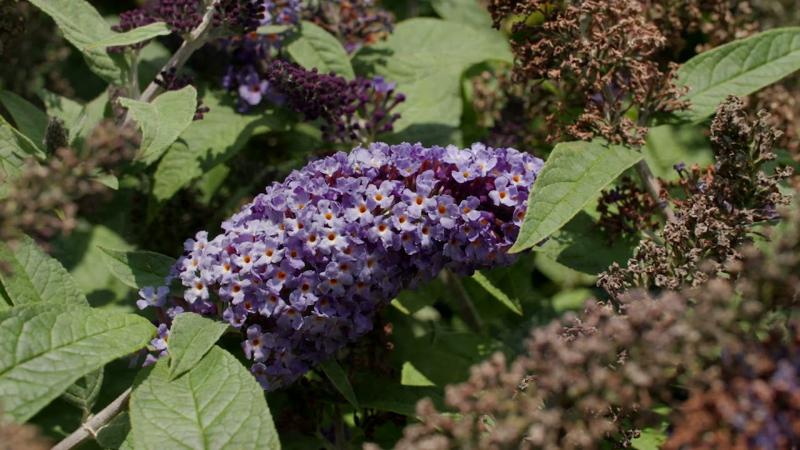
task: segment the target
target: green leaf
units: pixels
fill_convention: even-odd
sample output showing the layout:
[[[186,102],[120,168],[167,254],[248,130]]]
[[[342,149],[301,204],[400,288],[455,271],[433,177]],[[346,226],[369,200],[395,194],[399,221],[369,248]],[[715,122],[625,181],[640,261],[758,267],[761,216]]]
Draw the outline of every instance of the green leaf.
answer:
[[[112,33],[107,37],[91,45],[89,48],[93,49],[105,49],[109,47],[120,46],[127,46],[141,43],[152,39],[156,37],[171,34],[171,30],[165,22],[156,22],[140,27],[136,28],[120,33]]]
[[[320,367],[331,382],[343,396],[354,408],[358,409],[359,407],[358,401],[352,386],[346,373],[339,363],[334,359],[330,359],[320,364]]]
[[[729,95],[745,96],[752,93],[800,70],[800,27],[793,27],[769,30],[744,39],[738,40],[699,54],[682,65],[677,74],[679,85],[687,86],[689,91],[685,98],[691,102],[691,108],[679,116],[685,119],[696,121],[713,114],[718,105]]]
[[[102,367],[85,375],[72,385],[62,394],[62,398],[84,412],[85,416],[90,414],[102,387],[104,375],[104,368]]]
[[[543,245],[534,249],[538,252],[544,253],[557,262],[569,268],[586,274],[595,275],[606,270],[613,262],[623,262],[632,257],[634,249],[638,243],[638,239],[634,237],[620,238],[611,243],[608,242],[608,237],[597,225],[597,221],[585,211],[581,211],[563,227],[552,235]]]
[[[26,139],[21,136],[18,132],[0,117],[0,201],[7,196],[12,183],[21,175],[23,167],[25,163],[25,158],[29,156],[28,150],[37,151],[31,144],[25,144]]]
[[[401,384],[407,386],[435,386],[435,383],[429,379],[415,367],[413,363],[409,361],[405,361],[402,365],[401,372]]]
[[[157,202],[162,202],[172,197],[177,191],[219,164],[224,163],[242,149],[254,134],[280,128],[283,122],[271,112],[244,115],[238,112],[230,98],[221,93],[210,93],[204,96],[204,104],[211,109],[202,121],[193,122],[184,132],[179,140],[172,145],[158,164],[154,177],[153,196]]]
[[[251,373],[228,352],[215,346],[193,370],[173,381],[169,381],[167,360],[159,361],[144,381],[136,387],[131,397],[130,412],[134,448],[138,450],[171,448],[176,449],[280,449],[280,443],[262,390]]]
[[[506,307],[515,313],[521,316],[523,315],[521,304],[517,299],[512,299],[501,290],[494,285],[491,280],[479,271],[476,271],[472,278],[476,282],[482,287],[494,298]]]
[[[111,55],[107,53],[105,48],[93,48],[94,44],[102,41],[113,35],[109,25],[92,5],[84,0],[29,0],[37,7],[52,18],[61,30],[65,38],[82,53],[90,69],[96,74],[108,82],[117,85],[124,83],[126,76],[126,66],[121,55]]]
[[[676,174],[674,165],[682,162],[691,167],[694,163],[702,167],[714,163],[713,153],[701,128],[691,125],[678,126],[664,125],[650,128],[647,135],[646,144],[643,148],[645,159],[655,176],[667,179],[673,178]]]
[[[8,244],[0,242],[0,265],[5,266],[0,272],[0,282],[14,305],[21,305],[40,302],[69,304],[74,305],[88,305],[86,298],[69,274],[59,262],[42,251],[31,238],[24,236],[17,242],[13,248]]]
[[[440,389],[429,386],[405,386],[389,380],[376,380],[374,376],[362,379],[354,386],[362,408],[370,408],[382,411],[387,411],[411,417],[416,417],[416,403],[423,398],[430,398],[439,409],[444,407],[443,397]]]
[[[289,43],[286,48],[293,59],[299,64],[307,69],[317,68],[319,72],[324,74],[333,72],[351,81],[355,76],[346,51],[335,37],[324,29],[309,21],[303,21],[299,32]]]
[[[117,311],[124,312],[133,312],[136,308],[130,297],[131,288],[123,283],[110,271],[104,260],[106,256],[100,247],[112,248],[122,250],[133,250],[133,247],[115,232],[106,226],[88,224],[82,220],[69,236],[64,236],[54,243],[54,257],[58,258],[71,275],[79,289],[86,294],[91,306],[95,307],[112,308]]]
[[[144,347],[154,334],[154,327],[144,318],[135,315],[109,312],[72,305],[35,304],[18,307],[0,313],[0,392],[5,414],[19,422],[24,422],[60,395],[71,385],[81,377],[104,366],[108,362]]]
[[[668,422],[664,422],[657,428],[651,427],[642,429],[639,436],[635,438],[631,441],[631,448],[638,450],[659,450],[666,441],[668,436],[667,433]]]
[[[641,153],[625,147],[594,142],[585,142],[579,141],[562,143],[556,145],[534,183],[529,196],[527,212],[517,239],[509,252],[518,252],[535,246],[548,236],[562,227],[596,197],[601,190],[627,169],[642,159]]]
[[[179,137],[193,121],[197,105],[197,91],[191,86],[187,86],[177,91],[169,91],[160,95],[151,103],[142,102],[126,98],[119,99],[120,104],[127,109],[132,118],[136,120],[142,130],[143,137],[138,158],[148,165],[158,160],[163,154]]]
[[[105,449],[117,449],[122,447],[128,436],[130,431],[130,420],[128,412],[122,412],[113,419],[106,425],[99,429],[95,437],[98,445]]]
[[[227,323],[212,320],[193,313],[188,312],[179,314],[174,320],[170,332],[170,337],[168,346],[170,358],[169,379],[173,380],[193,368],[216,343],[228,327]]]
[[[173,258],[155,252],[145,251],[125,251],[109,249],[100,247],[104,254],[104,261],[111,272],[126,285],[135,289],[139,289],[146,286],[161,286],[175,262]]]
[[[397,84],[397,91],[406,95],[406,101],[400,104],[396,110],[402,116],[395,124],[395,134],[389,138],[393,141],[423,141],[427,144],[451,144],[456,137],[463,109],[460,83],[463,72],[473,65],[487,61],[503,61],[511,63],[513,59],[507,40],[499,31],[490,28],[480,29],[460,23],[429,18],[416,18],[400,22],[387,40],[361,49],[353,59],[358,73],[370,75],[377,74]]]
[[[86,138],[89,134],[103,118],[105,107],[108,102],[108,94],[104,93],[99,96],[87,104],[83,105],[73,100],[58,95],[44,89],[39,95],[45,105],[48,116],[59,118],[63,121],[65,126],[69,131],[70,143],[74,143],[77,139]]]
[[[47,115],[25,99],[9,91],[0,91],[0,101],[9,112],[17,126],[17,130],[29,139],[35,145],[37,149],[44,153],[44,139],[48,121]]]
[[[492,20],[487,9],[484,8],[478,0],[431,0],[431,5],[439,16],[446,20],[463,23],[477,28],[488,29],[492,27]]]

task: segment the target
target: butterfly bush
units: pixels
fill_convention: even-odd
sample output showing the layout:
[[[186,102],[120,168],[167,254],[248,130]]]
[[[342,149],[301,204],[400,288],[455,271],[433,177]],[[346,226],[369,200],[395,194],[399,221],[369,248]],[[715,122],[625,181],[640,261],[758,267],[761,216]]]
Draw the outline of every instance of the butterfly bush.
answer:
[[[470,149],[405,144],[393,145],[378,143],[315,161],[289,175],[283,183],[275,183],[221,225],[224,232],[212,238],[204,230],[185,242],[185,254],[179,259],[167,284],[181,285],[182,297],[170,297],[166,288],[142,290],[139,305],[157,307],[166,321],[183,310],[220,318],[247,335],[242,345],[246,357],[254,362],[251,370],[267,391],[285,386],[371,329],[376,311],[402,290],[432,279],[444,268],[466,275],[477,269],[510,263],[514,258],[506,252],[514,242],[525,211],[529,188],[544,162],[512,148],[496,149],[475,143]]]

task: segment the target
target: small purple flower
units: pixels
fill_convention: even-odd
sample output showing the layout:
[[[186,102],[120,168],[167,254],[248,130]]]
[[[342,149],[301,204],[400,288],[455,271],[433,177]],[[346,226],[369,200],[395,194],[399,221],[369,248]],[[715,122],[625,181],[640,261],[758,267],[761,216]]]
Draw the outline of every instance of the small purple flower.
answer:
[[[152,287],[146,287],[139,290],[140,299],[136,303],[138,308],[142,310],[150,306],[159,308],[165,305],[167,295],[169,294],[169,290],[166,286],[162,286],[155,289]]]

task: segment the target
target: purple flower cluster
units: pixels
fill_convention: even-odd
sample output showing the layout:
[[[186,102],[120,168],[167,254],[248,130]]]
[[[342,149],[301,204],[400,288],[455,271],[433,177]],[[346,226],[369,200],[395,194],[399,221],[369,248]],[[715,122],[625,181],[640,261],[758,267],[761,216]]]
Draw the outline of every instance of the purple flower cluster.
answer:
[[[222,225],[224,232],[210,240],[205,231],[186,241],[184,255],[176,264],[173,275],[184,295],[168,298],[164,289],[142,289],[140,307],[154,306],[167,319],[184,310],[220,318],[245,332],[244,353],[255,362],[251,369],[266,390],[283,387],[371,329],[375,313],[401,290],[434,278],[444,267],[461,274],[511,262],[514,258],[506,253],[516,238],[525,211],[529,189],[543,164],[542,160],[513,149],[493,149],[477,143],[464,151],[453,146],[425,148],[418,144],[390,145],[379,143],[315,161],[288,176],[284,183],[275,183]]]
[[[384,81],[380,76],[370,79],[359,77],[351,81],[334,74],[321,74],[315,69],[307,70],[297,65],[276,59],[267,68],[266,79],[273,91],[281,95],[286,106],[303,114],[306,120],[321,119],[324,123],[322,127],[323,137],[330,142],[367,142],[374,141],[376,136],[381,133],[392,131],[394,122],[401,116],[391,112],[397,105],[405,100],[405,95],[395,92],[395,84]]]
[[[239,98],[239,110],[244,112],[266,100],[275,103],[280,102],[280,97],[269,90],[270,86],[263,75],[264,71],[287,36],[300,21],[301,5],[300,0],[286,0],[282,1],[264,1],[265,13],[259,25],[264,26],[288,26],[286,30],[280,32],[263,34],[257,33],[249,33],[224,40],[223,48],[230,56],[230,62],[226,68],[222,83],[226,90],[237,93]]]

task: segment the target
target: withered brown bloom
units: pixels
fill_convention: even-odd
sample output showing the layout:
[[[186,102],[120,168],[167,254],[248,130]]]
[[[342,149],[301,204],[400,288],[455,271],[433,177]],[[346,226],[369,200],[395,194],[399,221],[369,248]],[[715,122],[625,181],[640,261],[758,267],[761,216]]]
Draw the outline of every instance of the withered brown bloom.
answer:
[[[515,58],[514,81],[547,80],[555,84],[560,93],[558,110],[548,117],[551,125],[573,138],[588,139],[599,136],[612,142],[639,145],[643,143],[647,120],[654,115],[682,109],[687,105],[679,99],[682,92],[673,82],[676,66],[658,61],[657,55],[666,45],[666,38],[648,18],[640,2],[633,0],[592,0],[553,2],[538,0],[492,0],[488,6],[497,27],[510,16],[516,17],[511,42]]]
[[[11,180],[8,194],[0,204],[0,238],[11,241],[21,233],[25,233],[44,244],[57,235],[70,233],[77,225],[78,212],[91,207],[102,196],[109,193],[109,189],[98,180],[99,176],[115,173],[121,165],[132,159],[136,148],[137,137],[133,131],[123,129],[111,122],[102,122],[86,140],[85,151],[64,145],[66,136],[57,130],[57,122],[51,121],[47,134],[58,138],[48,140],[48,146],[53,146],[53,154],[43,163],[31,158],[26,161],[19,177]]]
[[[781,134],[769,126],[767,113],[760,113],[757,121],[751,122],[740,99],[731,96],[718,110],[711,127],[711,142],[716,161],[715,167],[703,173],[697,170],[690,172],[683,169],[682,185],[686,190],[686,198],[673,200],[675,219],[667,223],[656,239],[644,239],[624,268],[615,262],[599,279],[598,284],[613,298],[632,288],[655,289],[677,289],[685,285],[697,285],[707,280],[707,273],[719,271],[728,263],[739,258],[738,248],[750,240],[753,225],[778,218],[777,208],[789,200],[778,190],[778,183],[792,173],[791,168],[777,169],[770,175],[763,171],[764,163],[774,159],[773,147]],[[700,267],[702,261],[707,267]]]

